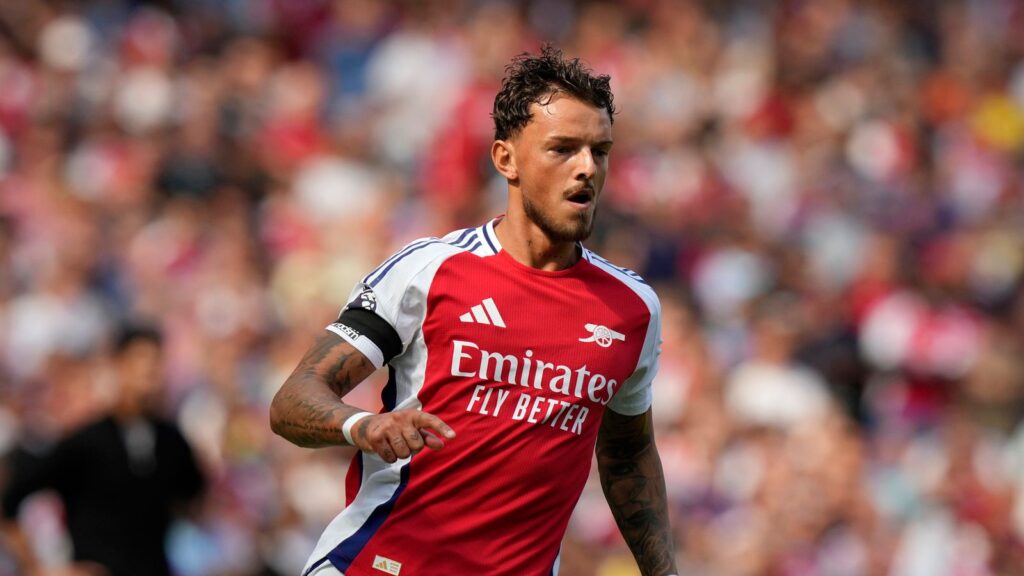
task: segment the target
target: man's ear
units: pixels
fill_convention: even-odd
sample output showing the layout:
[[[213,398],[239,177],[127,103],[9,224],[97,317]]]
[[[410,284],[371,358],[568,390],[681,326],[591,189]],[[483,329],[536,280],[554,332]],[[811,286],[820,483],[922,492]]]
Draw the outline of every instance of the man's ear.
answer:
[[[495,140],[492,145],[491,152],[491,158],[496,170],[509,181],[516,181],[518,178],[518,173],[514,151],[514,147],[510,141],[506,140]]]

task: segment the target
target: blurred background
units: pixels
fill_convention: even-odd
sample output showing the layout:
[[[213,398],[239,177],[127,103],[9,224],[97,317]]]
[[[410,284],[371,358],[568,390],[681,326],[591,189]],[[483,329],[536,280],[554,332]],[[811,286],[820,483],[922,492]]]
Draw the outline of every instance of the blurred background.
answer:
[[[492,101],[509,57],[550,40],[611,78],[616,98],[615,147],[592,249],[644,275],[659,290],[664,310],[662,365],[655,392],[656,423],[683,573],[716,575],[1024,575],[1024,427],[1024,3],[1017,0],[919,1],[723,1],[525,2],[322,0],[20,0],[0,3],[0,451],[7,453],[28,442],[45,445],[96,417],[111,400],[109,338],[124,318],[153,318],[166,334],[163,407],[193,445],[210,484],[198,510],[176,521],[167,543],[177,574],[225,576],[297,574],[324,526],[342,508],[347,449],[303,450],[271,435],[267,404],[314,336],[335,317],[354,283],[407,240],[481,222],[503,211],[505,187],[489,163]],[[626,576],[636,572],[595,481],[583,494],[564,544],[562,575]],[[44,492],[23,503],[18,519],[44,564],[59,568],[70,556],[59,501]],[[352,403],[377,407],[377,379],[354,392]],[[0,574],[18,573],[6,546],[0,546]]]

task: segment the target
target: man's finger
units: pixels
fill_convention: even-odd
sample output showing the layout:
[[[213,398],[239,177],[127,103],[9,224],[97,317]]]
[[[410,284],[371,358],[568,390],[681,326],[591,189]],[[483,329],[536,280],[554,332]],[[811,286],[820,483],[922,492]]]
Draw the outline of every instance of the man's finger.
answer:
[[[406,428],[403,433],[405,441],[412,453],[416,453],[423,449],[424,445],[424,440],[419,431],[414,428]]]
[[[403,435],[399,433],[395,433],[389,439],[389,443],[395,455],[400,459],[409,457],[411,453]]]
[[[391,463],[396,460],[395,454],[386,436],[381,436],[371,440],[372,451],[379,455],[385,462]]]
[[[417,428],[432,430],[443,438],[449,440],[453,439],[456,435],[454,430],[440,419],[432,414],[424,412],[417,413],[415,424]]]
[[[430,431],[426,429],[421,429],[419,432],[426,447],[428,447],[434,450],[439,450],[445,447],[445,443]]]

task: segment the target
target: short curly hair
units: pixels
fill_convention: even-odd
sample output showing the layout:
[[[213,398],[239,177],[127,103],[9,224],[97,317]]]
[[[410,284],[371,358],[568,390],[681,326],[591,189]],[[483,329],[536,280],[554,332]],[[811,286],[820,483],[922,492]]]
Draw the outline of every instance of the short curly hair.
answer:
[[[576,58],[568,59],[564,57],[562,51],[549,45],[544,45],[539,55],[523,53],[515,57],[507,67],[501,89],[495,97],[492,114],[495,126],[495,139],[504,140],[514,136],[528,124],[531,118],[530,105],[558,92],[562,92],[589,104],[607,110],[610,120],[614,118],[615,109],[608,75],[595,75]]]

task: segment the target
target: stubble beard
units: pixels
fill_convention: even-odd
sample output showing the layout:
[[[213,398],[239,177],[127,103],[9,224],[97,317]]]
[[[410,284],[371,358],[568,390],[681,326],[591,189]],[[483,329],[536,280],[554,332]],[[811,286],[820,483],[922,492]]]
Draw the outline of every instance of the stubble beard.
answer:
[[[596,205],[592,211],[577,211],[565,222],[558,221],[535,204],[525,195],[523,195],[523,205],[526,216],[533,222],[554,242],[580,242],[590,237],[596,216]]]

